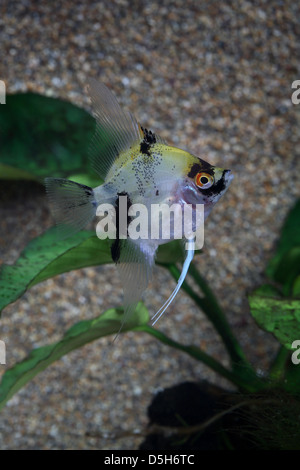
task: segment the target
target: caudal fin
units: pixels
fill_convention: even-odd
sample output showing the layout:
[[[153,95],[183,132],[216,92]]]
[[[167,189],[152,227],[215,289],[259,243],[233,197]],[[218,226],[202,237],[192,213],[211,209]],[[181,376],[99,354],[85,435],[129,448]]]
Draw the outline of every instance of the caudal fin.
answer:
[[[58,229],[59,238],[64,238],[72,235],[84,228],[94,217],[96,213],[96,204],[93,189],[87,186],[62,178],[46,178],[45,181],[46,192],[49,199],[53,215],[55,219]]]

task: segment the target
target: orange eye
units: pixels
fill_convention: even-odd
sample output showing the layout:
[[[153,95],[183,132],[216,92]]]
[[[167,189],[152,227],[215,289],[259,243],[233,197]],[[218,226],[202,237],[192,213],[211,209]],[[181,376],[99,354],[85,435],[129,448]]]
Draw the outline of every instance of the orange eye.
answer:
[[[201,172],[196,175],[195,180],[197,186],[202,189],[207,189],[211,187],[213,185],[214,181],[214,177],[211,175],[205,172]]]

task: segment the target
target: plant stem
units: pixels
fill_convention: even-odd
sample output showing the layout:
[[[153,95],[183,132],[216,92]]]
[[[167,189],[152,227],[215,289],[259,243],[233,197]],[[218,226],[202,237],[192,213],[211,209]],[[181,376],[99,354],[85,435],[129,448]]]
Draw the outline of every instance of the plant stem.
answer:
[[[193,345],[184,345],[170,338],[160,331],[148,325],[142,325],[134,328],[133,327],[133,331],[142,331],[147,333],[153,336],[161,342],[186,353],[192,357],[203,363],[238,387],[240,389],[250,392],[257,390],[257,387],[253,387],[251,383],[247,380],[240,376],[237,372],[229,370],[212,357],[207,354],[199,348]]]
[[[281,346],[270,368],[269,375],[269,379],[274,380],[282,380],[284,376],[285,372],[285,367],[287,360],[290,356],[291,352],[283,346]]]
[[[261,380],[257,376],[250,364],[247,360],[239,343],[233,333],[222,309],[210,288],[198,271],[192,262],[189,269],[189,273],[194,279],[203,292],[204,296],[202,299],[188,284],[185,280],[182,286],[182,288],[195,302],[204,312],[212,323],[222,340],[226,348],[231,359],[233,369],[236,369],[240,375],[252,382],[257,382],[257,385],[261,384]],[[180,277],[180,272],[174,263],[167,266],[169,271],[176,280]]]
[[[232,332],[229,324],[222,310],[208,285],[197,270],[193,263],[191,263],[189,273],[194,279],[203,292],[204,296],[203,298],[199,297],[187,283],[186,280],[183,288],[204,312],[212,323],[224,342],[232,361],[234,362],[242,360],[244,363],[246,360],[244,354],[238,342]],[[170,265],[169,270],[175,279],[178,279],[180,272],[175,265]]]

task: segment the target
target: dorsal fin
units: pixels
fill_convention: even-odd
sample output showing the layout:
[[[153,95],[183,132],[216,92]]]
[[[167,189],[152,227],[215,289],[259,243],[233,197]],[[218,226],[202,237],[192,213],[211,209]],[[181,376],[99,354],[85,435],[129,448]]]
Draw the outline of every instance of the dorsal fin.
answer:
[[[92,166],[103,180],[106,176],[113,163],[120,153],[130,148],[134,142],[140,141],[141,137],[139,126],[134,117],[129,113],[124,112],[121,108],[112,92],[103,84],[98,82],[94,79],[90,78],[88,82],[87,90],[91,99],[93,110],[93,114],[96,120],[96,129],[90,145],[90,155]]]
[[[150,139],[151,142],[147,142],[150,143],[158,143],[162,144],[167,145],[167,142],[155,132],[154,134],[151,130],[145,129],[147,128],[142,127],[140,123],[138,123],[139,136],[140,136],[141,141],[146,140],[146,141]]]

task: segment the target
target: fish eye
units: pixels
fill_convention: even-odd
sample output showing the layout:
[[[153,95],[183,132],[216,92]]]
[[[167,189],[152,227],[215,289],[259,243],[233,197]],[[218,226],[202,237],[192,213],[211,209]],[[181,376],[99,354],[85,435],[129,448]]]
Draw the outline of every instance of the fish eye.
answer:
[[[195,180],[197,186],[202,189],[207,189],[211,187],[213,185],[214,181],[214,177],[211,175],[205,172],[201,172],[196,175]]]

